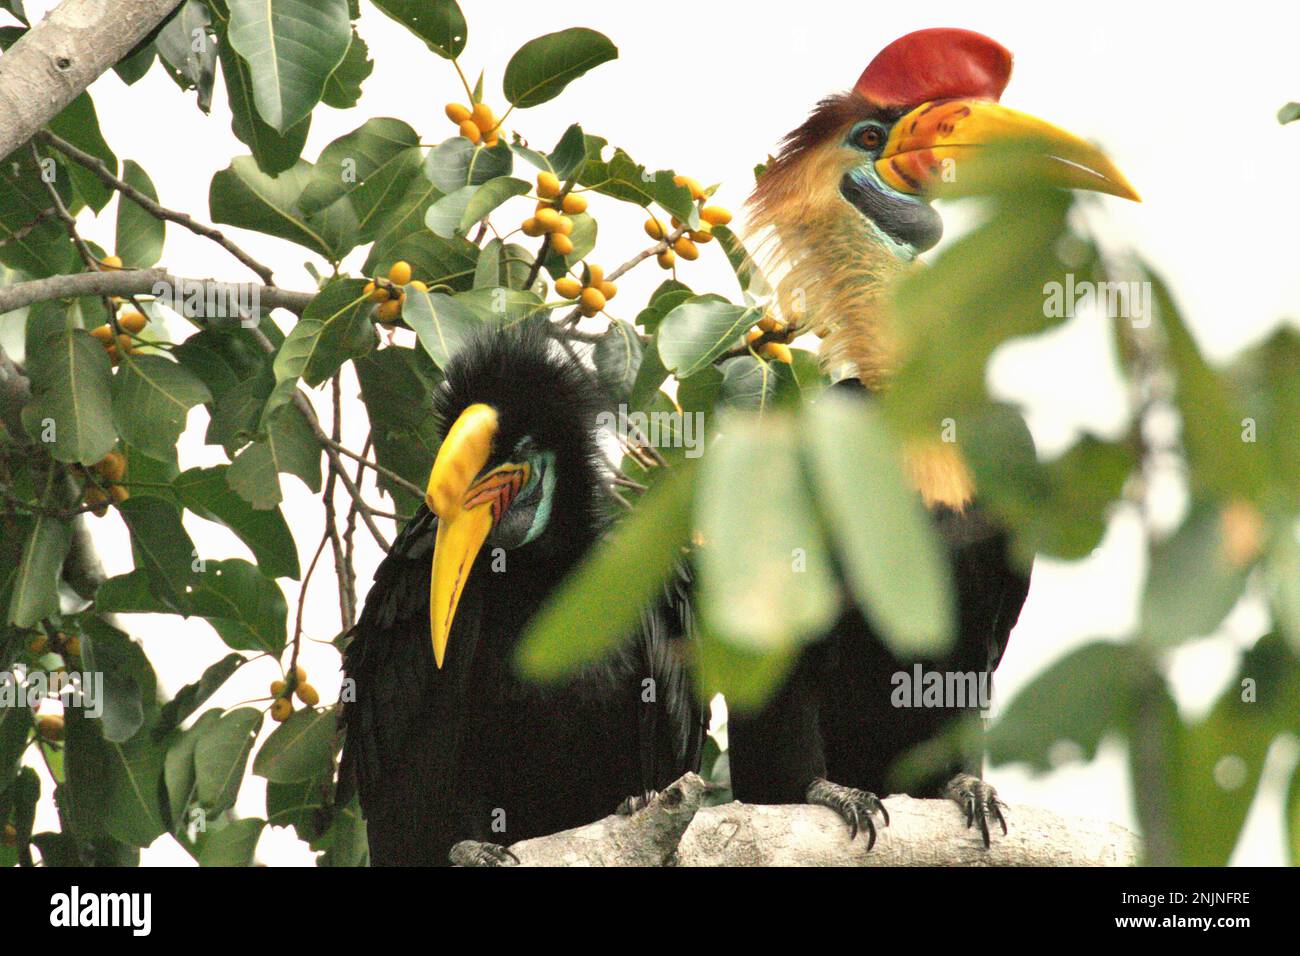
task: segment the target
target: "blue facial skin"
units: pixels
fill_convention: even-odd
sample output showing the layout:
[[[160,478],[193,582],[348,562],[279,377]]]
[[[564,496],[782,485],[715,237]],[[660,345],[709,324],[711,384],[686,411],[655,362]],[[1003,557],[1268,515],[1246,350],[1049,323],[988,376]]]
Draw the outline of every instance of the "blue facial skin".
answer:
[[[910,260],[937,244],[942,235],[942,221],[938,213],[921,197],[897,191],[882,180],[874,167],[888,138],[889,130],[886,125],[873,119],[854,124],[845,144],[863,154],[866,161],[843,175],[840,186],[841,195],[857,209],[875,229],[878,234],[901,259]],[[873,128],[878,131],[878,145],[871,149],[862,145],[863,134]]]
[[[511,456],[513,460],[526,460],[529,465],[529,478],[488,538],[487,543],[495,547],[511,549],[530,543],[543,533],[548,525],[551,514],[556,476],[554,453],[549,451],[531,452],[531,441],[525,439],[517,450],[523,453]]]

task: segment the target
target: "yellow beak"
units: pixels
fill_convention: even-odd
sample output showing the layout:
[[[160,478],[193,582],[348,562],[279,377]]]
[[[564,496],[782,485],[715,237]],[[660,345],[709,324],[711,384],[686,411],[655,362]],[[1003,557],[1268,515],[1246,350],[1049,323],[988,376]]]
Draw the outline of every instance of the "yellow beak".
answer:
[[[875,166],[880,177],[900,192],[942,194],[950,183],[961,189],[962,162],[975,156],[972,148],[1019,141],[1026,143],[1026,164],[1031,175],[1048,186],[1097,191],[1140,202],[1140,197],[1115,165],[1096,146],[1041,119],[1008,108],[990,100],[956,99],[925,103],[897,121]]]
[[[437,668],[443,665],[455,613],[474,562],[488,536],[529,478],[529,465],[506,462],[483,474],[498,428],[497,412],[487,404],[474,404],[465,409],[449,431],[440,448],[427,485],[425,502],[439,519],[432,564],[430,588],[430,623],[433,652]]]

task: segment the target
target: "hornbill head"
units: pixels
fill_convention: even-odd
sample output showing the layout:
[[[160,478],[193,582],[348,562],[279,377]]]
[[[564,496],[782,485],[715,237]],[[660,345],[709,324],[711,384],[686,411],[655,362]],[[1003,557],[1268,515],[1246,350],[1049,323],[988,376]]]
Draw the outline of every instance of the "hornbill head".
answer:
[[[939,28],[912,32],[890,43],[870,62],[851,91],[824,99],[804,124],[786,137],[782,152],[767,173],[775,173],[774,188],[782,178],[802,178],[808,199],[826,201],[832,192],[852,206],[873,225],[898,254],[908,259],[936,244],[943,226],[928,201],[944,193],[946,184],[957,181],[957,167],[974,149],[998,143],[1022,141],[1035,143],[1034,167],[1046,184],[1102,192],[1137,201],[1139,197],[1117,168],[1096,146],[1045,121],[1001,105],[998,101],[1011,76],[1012,54],[990,38],[968,30]],[[761,179],[755,198],[761,205],[764,189]]]
[[[592,497],[597,485],[590,391],[575,363],[557,354],[541,323],[527,322],[515,328],[492,332],[473,341],[456,356],[435,396],[435,413],[446,429],[428,481],[424,503],[438,518],[431,576],[430,615],[432,646],[437,667],[442,667],[458,602],[484,544],[509,550],[548,540],[554,545],[541,560],[552,561],[585,545],[594,512]]]

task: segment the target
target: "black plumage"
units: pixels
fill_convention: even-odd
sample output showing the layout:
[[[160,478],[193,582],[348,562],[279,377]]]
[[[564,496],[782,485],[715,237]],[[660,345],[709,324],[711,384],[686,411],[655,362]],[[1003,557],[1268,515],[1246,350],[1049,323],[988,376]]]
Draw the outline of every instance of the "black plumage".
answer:
[[[466,347],[448,369],[433,410],[445,430],[469,406],[482,402],[498,410],[500,426],[486,472],[525,437],[555,455],[556,481],[549,523],[537,539],[506,551],[483,548],[472,567],[453,622],[443,666],[436,668],[430,641],[430,572],[438,518],[422,505],[381,563],[345,656],[346,675],[355,681],[355,700],[344,708],[345,742],[341,781],[356,782],[368,827],[372,864],[446,864],[451,846],[464,839],[504,845],[592,821],[613,812],[626,797],[663,787],[688,770],[698,769],[706,718],[686,675],[680,643],[692,637],[686,579],[671,581],[658,605],[644,610],[641,626],[608,657],[558,684],[529,684],[512,669],[513,650],[534,612],[605,530],[605,473],[594,430],[597,394],[583,367],[558,352],[539,322],[484,335]]]

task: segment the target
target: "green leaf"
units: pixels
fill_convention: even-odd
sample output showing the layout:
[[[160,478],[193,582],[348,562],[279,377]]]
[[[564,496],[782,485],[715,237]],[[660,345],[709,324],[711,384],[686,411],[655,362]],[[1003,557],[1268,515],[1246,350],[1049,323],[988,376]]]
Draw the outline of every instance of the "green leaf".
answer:
[[[253,772],[275,783],[294,783],[314,780],[330,771],[335,750],[337,727],[337,715],[333,708],[317,709],[305,708],[295,712],[273,732],[260,749],[253,762]]]
[[[739,336],[759,319],[760,311],[732,304],[720,296],[710,294],[694,297],[678,305],[665,315],[658,328],[657,343],[662,363],[680,379],[686,378],[708,365],[735,343]]]
[[[253,708],[243,707],[227,713],[209,726],[196,742],[195,750],[196,794],[198,802],[212,817],[234,806],[257,732],[262,723],[263,713]]]
[[[420,208],[418,220],[405,219],[401,228],[406,231],[391,230],[377,241],[362,270],[369,275],[386,275],[394,262],[401,260],[411,263],[414,275],[432,289],[442,286],[458,291],[472,289],[479,249],[465,238],[447,240],[436,236],[423,225],[424,208]],[[431,195],[438,195],[430,185]]]
[[[951,245],[925,269],[913,272],[896,285],[894,326],[904,358],[882,401],[892,421],[907,433],[934,438],[944,419],[959,419],[987,404],[986,367],[990,355],[1004,340],[1045,330],[1065,321],[1064,309],[1059,315],[1050,314],[1044,291],[1050,284],[1064,285],[1067,271],[1089,270],[1090,262],[1067,267],[1057,257],[1058,241],[1065,232],[1071,197],[1063,192],[1031,191],[1017,201],[999,205],[983,224]]]
[[[349,109],[357,105],[362,92],[362,84],[374,70],[374,62],[368,57],[368,47],[354,28],[345,58],[330,76],[326,83],[322,96],[322,102],[329,106],[339,109]]]
[[[60,609],[59,590],[60,573],[72,539],[72,525],[68,521],[43,515],[33,517],[32,528],[13,576],[12,593],[8,615],[8,623],[16,627],[33,627],[46,617],[58,614]]]
[[[100,723],[102,736],[109,742],[124,743],[132,738],[156,711],[156,675],[144,651],[123,632],[96,618],[86,618],[86,629],[81,641],[82,663],[85,670],[103,676]]]
[[[260,651],[278,655],[287,644],[287,606],[283,593],[275,582],[259,572],[256,567],[240,559],[228,559],[223,561],[208,561],[203,572],[197,575],[192,596],[192,612],[206,619],[228,647],[234,650]]]
[[[157,723],[152,732],[155,739],[161,739],[175,729],[207,701],[246,660],[241,654],[231,653],[206,668],[198,681],[184,686],[160,709]]]
[[[172,482],[172,488],[181,504],[200,517],[220,523],[231,529],[252,551],[262,572],[269,578],[283,577],[298,578],[300,572],[296,546],[283,515],[276,508],[256,510],[228,484],[229,466],[220,465],[209,468],[194,468],[183,473]]]
[[[185,819],[185,812],[195,795],[196,772],[195,765],[195,752],[198,740],[221,719],[221,709],[209,709],[188,729],[172,735],[165,740],[158,738],[160,742],[167,745],[164,762],[163,787],[170,813],[170,825],[172,829],[180,827]]]
[[[630,393],[635,382],[642,362],[643,347],[637,330],[627,322],[615,318],[605,334],[595,343],[592,354],[598,380],[609,396],[618,401],[625,400]]]
[[[586,158],[586,141],[581,127],[575,123],[567,128],[548,158],[548,164],[559,180],[566,181],[573,177],[581,168]]]
[[[780,377],[788,375],[781,363],[759,359],[750,354],[726,360],[718,367],[723,377],[718,390],[718,397],[730,407],[762,414],[771,408],[776,398]],[[689,380],[693,383],[702,376],[698,373]]]
[[[694,470],[690,463],[675,468],[639,501],[636,510],[616,527],[612,534],[595,546],[532,619],[515,657],[522,672],[530,678],[554,680],[604,655],[637,626],[643,608],[658,597],[661,588],[682,559],[683,549],[689,542]]]
[[[360,127],[330,143],[322,152],[314,168],[314,177],[307,185],[298,201],[299,208],[308,216],[328,206],[344,196],[349,196],[361,222],[388,199],[391,191],[401,192],[422,164],[418,134],[404,121],[381,117],[370,119]]]
[[[29,150],[18,150],[0,164],[0,241],[0,263],[21,271],[31,278],[39,278],[81,270],[78,254],[58,217],[46,211],[54,207],[41,171]],[[73,204],[72,178],[56,173],[53,185],[65,204]]]
[[[252,157],[243,156],[233,159],[230,166],[214,175],[209,190],[210,215],[214,221],[252,230],[288,240],[316,252],[331,262],[341,259],[357,242],[358,219],[350,203],[338,202],[309,218],[297,204],[302,193],[315,179],[315,171],[311,164],[300,160],[290,168],[273,177],[262,172]]]
[[[425,483],[440,443],[437,424],[430,415],[410,415],[409,408],[428,408],[432,406],[432,388],[436,381],[436,375],[431,367],[426,373],[422,366],[431,363],[414,350],[398,346],[389,346],[357,361],[354,366],[370,423],[377,461],[419,487]],[[421,497],[379,475],[379,484],[393,499],[395,508],[399,513],[412,514],[422,501]]]
[[[113,415],[118,431],[124,440],[143,453],[162,460],[175,458],[177,440],[185,429],[188,412],[193,406],[211,401],[211,394],[200,378],[181,364],[156,355],[123,354],[121,367],[113,378],[112,389]]]
[[[525,194],[532,188],[528,182],[510,177],[497,177],[477,186],[466,186],[440,199],[430,207],[426,215],[425,223],[431,231],[444,238],[450,238],[454,235],[463,234],[510,198]]]
[[[533,39],[516,51],[507,64],[503,78],[503,90],[507,100],[516,107],[527,108],[546,102],[559,95],[568,84],[591,69],[618,56],[618,49],[604,34],[585,28],[570,28]]]
[[[726,226],[713,226],[712,233],[723,249],[734,271],[741,290],[758,297],[770,295],[772,291],[762,273],[756,266],[743,244],[731,229]]]
[[[82,92],[48,124],[51,131],[86,152],[103,161],[110,172],[116,174],[118,170],[118,159],[102,135],[93,101],[88,93]],[[70,203],[70,211],[77,212],[81,201],[97,213],[105,207],[112,197],[113,191],[88,170],[76,163],[65,164],[61,155],[51,150],[48,154],[59,160],[59,174],[65,173],[70,177],[78,202]]]
[[[168,68],[173,78],[182,89],[197,89],[198,108],[206,114],[210,109],[218,52],[208,36],[211,21],[208,9],[201,0],[187,0],[154,36],[154,46],[159,57]],[[196,40],[201,37],[202,41],[196,50]]]
[[[228,34],[230,45],[249,65],[253,82],[253,97],[259,113],[267,124],[282,134],[309,114],[322,95],[329,77],[344,59],[352,37],[347,0],[228,0],[230,15]]]
[[[194,563],[197,559],[197,551],[181,523],[179,512],[172,504],[158,497],[139,495],[130,498],[119,505],[118,510],[130,533],[135,566],[146,574],[150,593],[168,609],[184,613],[189,606],[189,592],[195,580]]]
[[[144,268],[154,266],[161,258],[165,237],[165,223],[152,215],[124,195],[119,198],[115,237],[115,251],[126,266]],[[143,168],[130,159],[124,163],[123,178],[125,182],[157,202],[157,194],[152,182]]]
[[[933,658],[949,650],[954,632],[954,607],[947,556],[939,547],[926,512],[903,474],[900,449],[889,432],[879,408],[865,402],[827,395],[802,419],[804,446],[810,461],[812,483],[850,588],[860,607],[894,654],[902,659]]]
[[[104,347],[85,331],[67,330],[52,335],[28,358],[27,367],[32,389],[32,399],[22,412],[23,424],[32,439],[43,444],[53,458],[61,462],[91,465],[103,458],[116,444],[116,433],[111,412],[111,366]]]
[[[105,742],[107,761],[108,802],[99,809],[103,816],[105,828],[109,834],[130,845],[144,847],[149,845],[166,831],[166,825],[162,818],[158,797],[166,752],[146,736],[139,736],[124,744]]]
[[[300,411],[294,405],[285,405],[271,414],[264,435],[240,452],[232,463],[226,477],[232,489],[257,510],[274,508],[282,499],[278,473],[296,474],[313,492],[321,490],[321,446]]]
[[[1147,689],[1163,682],[1151,661],[1132,645],[1093,641],[1055,661],[1014,698],[991,727],[987,739],[990,758],[995,765],[1024,761],[1037,773],[1049,772],[1060,762],[1062,752],[1057,746],[1060,741],[1073,742],[1081,759],[1092,760],[1106,732],[1130,733],[1135,711]]]
[[[412,289],[403,303],[403,319],[415,332],[421,345],[440,369],[444,369],[450,360],[481,327],[481,322],[472,308],[458,298],[440,293],[420,292]]]
[[[466,186],[479,185],[492,179],[509,175],[513,166],[513,155],[511,149],[502,142],[493,147],[472,143],[462,136],[455,136],[446,140],[430,151],[425,160],[423,169],[426,177],[441,193],[448,194]]]
[[[456,59],[463,50],[468,36],[465,18],[455,0],[373,0],[375,6],[391,18],[404,26],[425,42],[431,51],[446,59]]]
[[[205,832],[198,857],[200,867],[249,867],[254,865],[254,856],[257,845],[267,821],[255,818],[246,818],[231,821],[220,827]]]
[[[777,651],[826,632],[840,612],[840,597],[826,545],[798,459],[798,435],[793,418],[772,414],[762,418],[731,412],[722,417],[715,429],[726,438],[711,446],[695,498],[695,519],[705,544],[699,551],[700,612],[708,630],[719,638],[753,651]],[[737,493],[753,485],[760,475],[765,486],[784,489],[779,499]]]
[[[1140,629],[1144,636],[1159,644],[1169,645],[1208,635],[1216,629],[1241,595],[1248,567],[1234,565],[1229,561],[1223,538],[1223,512],[1213,504],[1201,502],[1194,504],[1179,529],[1153,549],[1143,600]]]
[[[1281,107],[1278,112],[1277,117],[1279,123],[1284,125],[1295,121],[1300,118],[1300,103],[1290,102]]]
[[[1144,272],[1152,286],[1155,308],[1167,339],[1168,356],[1177,380],[1175,401],[1182,421],[1182,440],[1191,469],[1193,492],[1227,497],[1240,496],[1254,499],[1259,496],[1264,479],[1261,458],[1244,438],[1244,412],[1228,380],[1205,362],[1164,281],[1148,268]]]
[[[232,48],[227,40],[224,20],[218,32],[218,53],[227,90],[227,98],[232,114],[232,131],[237,139],[248,146],[259,169],[270,175],[276,175],[292,168],[299,159],[310,128],[311,118],[310,114],[281,134],[265,122],[258,113],[253,96],[253,83],[248,65]]]
[[[311,301],[277,352],[273,364],[278,389],[301,378],[313,388],[330,378],[346,360],[366,355],[374,347],[375,333],[369,315],[369,307],[362,280],[340,278],[332,281]],[[263,418],[277,407],[273,400]]]

